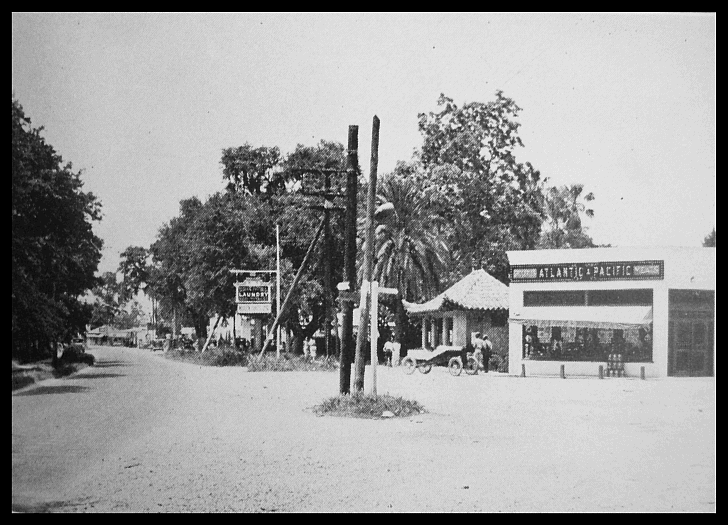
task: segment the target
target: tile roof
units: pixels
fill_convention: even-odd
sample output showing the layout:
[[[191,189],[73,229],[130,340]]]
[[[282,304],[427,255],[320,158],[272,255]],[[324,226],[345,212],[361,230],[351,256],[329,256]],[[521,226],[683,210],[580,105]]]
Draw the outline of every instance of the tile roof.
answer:
[[[499,281],[482,269],[475,270],[438,296],[424,303],[420,304],[403,301],[406,311],[410,314],[421,314],[439,311],[466,310],[492,310],[509,308],[509,293],[508,286]]]

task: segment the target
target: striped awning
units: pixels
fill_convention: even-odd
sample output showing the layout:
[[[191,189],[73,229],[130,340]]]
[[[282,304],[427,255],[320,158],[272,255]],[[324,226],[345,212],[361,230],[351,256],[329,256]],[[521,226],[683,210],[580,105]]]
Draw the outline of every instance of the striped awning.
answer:
[[[649,325],[652,321],[652,306],[584,306],[582,307],[524,307],[517,311],[511,313],[509,320],[515,323],[524,324],[528,326],[549,327],[566,327],[616,329],[626,329]]]

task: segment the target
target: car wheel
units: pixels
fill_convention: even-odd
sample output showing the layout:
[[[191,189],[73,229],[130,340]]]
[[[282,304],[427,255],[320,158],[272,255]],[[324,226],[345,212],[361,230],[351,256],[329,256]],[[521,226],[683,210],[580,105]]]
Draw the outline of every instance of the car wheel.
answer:
[[[460,375],[462,371],[462,363],[461,359],[457,357],[450,358],[448,365],[448,369],[451,375],[456,377]]]
[[[413,373],[415,369],[416,365],[416,363],[414,359],[410,357],[405,357],[402,362],[401,366],[402,366],[404,372],[409,375]]]
[[[477,375],[478,371],[478,362],[475,358],[471,357],[469,357],[467,362],[467,366],[465,368],[466,373],[469,375]]]

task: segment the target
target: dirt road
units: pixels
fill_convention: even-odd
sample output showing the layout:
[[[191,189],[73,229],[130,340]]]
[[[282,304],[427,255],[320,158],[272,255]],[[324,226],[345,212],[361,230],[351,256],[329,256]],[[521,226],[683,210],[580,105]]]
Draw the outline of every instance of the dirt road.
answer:
[[[401,370],[378,367],[378,390],[420,401],[429,412],[409,419],[367,420],[315,416],[309,408],[337,392],[339,374],[322,372],[250,373],[241,368],[212,368],[168,361],[144,349],[92,348],[99,364],[71,377],[47,382],[13,394],[13,509],[70,512],[406,512],[646,511],[715,512],[715,417],[715,379],[670,379],[641,381],[637,379],[518,378],[498,374],[452,377],[441,367],[428,374],[404,375]]]

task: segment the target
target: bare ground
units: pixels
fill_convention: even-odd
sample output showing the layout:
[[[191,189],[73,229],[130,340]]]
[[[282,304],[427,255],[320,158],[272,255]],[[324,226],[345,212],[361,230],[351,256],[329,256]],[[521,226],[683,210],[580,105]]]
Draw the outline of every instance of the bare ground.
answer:
[[[145,356],[148,367],[171,367],[173,380],[160,391],[156,408],[134,418],[134,410],[124,414],[133,434],[93,460],[35,509],[68,512],[620,512],[716,512],[715,467],[716,423],[714,378],[645,380],[617,378],[520,378],[497,374],[451,377],[443,367],[426,374],[405,375],[401,369],[378,368],[378,391],[417,400],[428,413],[405,419],[370,420],[315,416],[310,408],[338,392],[338,374],[327,372],[248,372],[243,368],[203,367]]]

